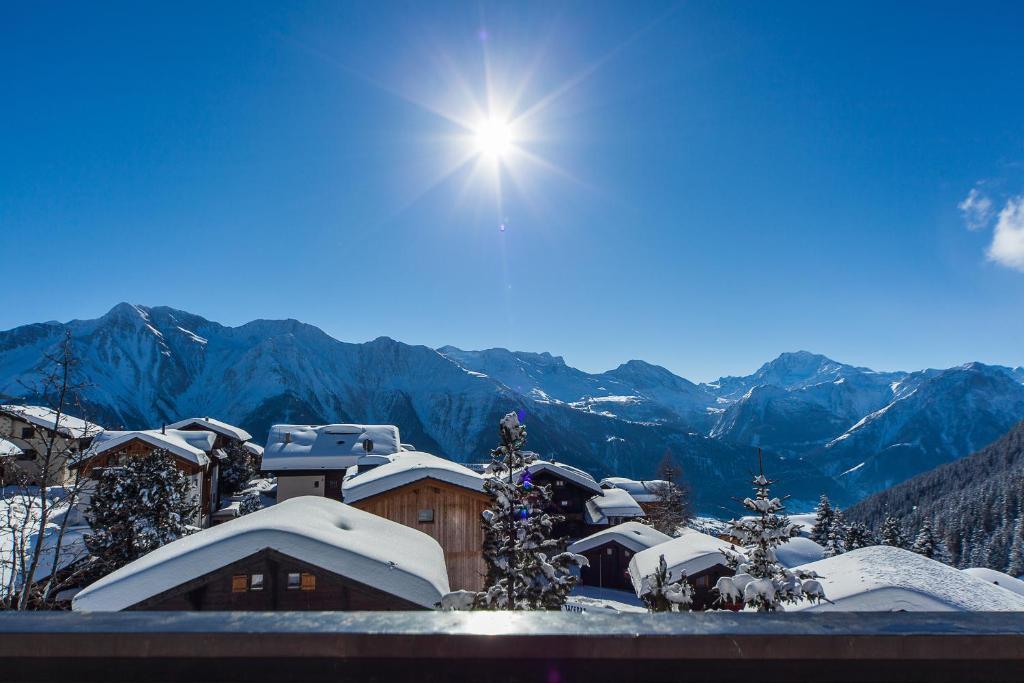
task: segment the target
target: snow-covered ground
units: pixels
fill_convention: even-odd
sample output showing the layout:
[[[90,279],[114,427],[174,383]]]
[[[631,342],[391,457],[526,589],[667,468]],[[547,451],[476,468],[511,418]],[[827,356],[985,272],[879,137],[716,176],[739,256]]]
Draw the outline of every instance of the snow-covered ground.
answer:
[[[563,611],[594,613],[644,613],[648,611],[634,593],[590,586],[576,586],[568,598],[566,604],[569,608]]]

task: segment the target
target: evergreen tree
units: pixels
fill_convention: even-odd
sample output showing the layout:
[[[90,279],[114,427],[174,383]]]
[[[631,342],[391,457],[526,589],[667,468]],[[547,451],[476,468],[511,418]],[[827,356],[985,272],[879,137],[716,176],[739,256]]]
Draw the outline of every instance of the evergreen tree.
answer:
[[[693,593],[685,572],[675,579],[670,575],[664,555],[660,555],[658,568],[654,573],[643,578],[642,583],[644,591],[643,600],[645,604],[651,612],[671,612],[688,611],[692,602]]]
[[[228,460],[220,467],[219,482],[223,494],[235,494],[242,489],[248,481],[254,477],[258,469],[255,456],[240,444],[231,444],[224,450]]]
[[[914,552],[929,558],[934,558],[937,550],[937,541],[932,531],[931,525],[929,521],[925,520],[919,532],[911,549]]]
[[[658,478],[661,483],[655,485],[654,492],[658,499],[648,512],[647,523],[663,533],[676,537],[680,528],[684,526],[691,516],[688,498],[688,488],[682,480],[682,470],[674,460],[670,452],[666,450],[658,469]]]
[[[1017,518],[1011,538],[1009,554],[1009,562],[1007,568],[1007,573],[1015,577],[1019,577],[1024,576],[1024,515]]]
[[[898,518],[889,514],[885,519],[882,526],[880,540],[882,545],[893,546],[893,547],[906,548],[908,543],[905,532]]]
[[[820,545],[825,546],[834,526],[835,514],[828,497],[823,493],[815,510],[816,515],[814,524],[811,530],[811,539]]]
[[[756,497],[743,499],[742,504],[755,514],[749,519],[735,519],[730,522],[729,535],[739,540],[743,547],[743,553],[725,551],[727,565],[736,571],[734,576],[720,578],[715,586],[722,604],[739,603],[763,612],[781,610],[784,604],[793,604],[805,599],[815,602],[826,598],[815,573],[793,571],[782,566],[776,558],[775,549],[799,534],[800,526],[792,523],[785,514],[782,500],[770,497],[770,487],[773,482],[765,477],[762,464],[759,474],[752,479]]]
[[[833,557],[846,551],[845,540],[847,532],[847,525],[840,509],[834,507],[832,523],[827,531],[824,544],[824,557]]]
[[[500,420],[499,432],[502,443],[491,452],[492,462],[489,475],[483,487],[491,499],[491,505],[483,514],[484,539],[483,552],[487,570],[484,591],[477,594],[474,606],[481,609],[513,610],[560,609],[578,579],[573,572],[576,567],[588,563],[585,557],[564,551],[566,540],[549,538],[553,525],[563,520],[562,516],[543,512],[551,499],[550,487],[534,484],[527,467],[535,456],[522,451],[526,440],[526,430],[515,413],[510,413]]]
[[[250,490],[242,495],[239,508],[240,515],[245,515],[254,512],[263,508],[262,500],[260,494],[255,490]]]
[[[187,475],[176,467],[172,458],[165,450],[155,450],[147,455],[127,458],[123,465],[104,468],[101,472],[90,502],[88,517],[92,531],[85,539],[93,568],[99,576],[107,574],[159,547],[188,534],[197,512],[197,507]]]
[[[847,529],[844,541],[845,549],[849,551],[865,547],[871,546],[876,544],[875,540],[866,525],[860,522],[852,523]]]

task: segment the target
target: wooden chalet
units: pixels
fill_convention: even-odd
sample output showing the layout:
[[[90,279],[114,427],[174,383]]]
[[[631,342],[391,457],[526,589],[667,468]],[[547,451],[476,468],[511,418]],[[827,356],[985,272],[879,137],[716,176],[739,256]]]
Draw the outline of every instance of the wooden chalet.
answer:
[[[600,486],[604,489],[616,489],[625,490],[639,504],[646,514],[650,514],[653,509],[661,500],[660,492],[670,483],[663,480],[635,480],[622,477],[610,477],[600,480]]]
[[[449,590],[443,554],[437,543],[427,535],[324,497],[298,497],[177,540],[118,570],[82,590],[74,598],[73,609],[91,611],[149,610],[220,611],[305,610],[420,610],[433,608]]]
[[[562,515],[565,519],[553,527],[552,532],[553,537],[567,537],[571,540],[579,539],[589,534],[586,518],[587,501],[593,497],[602,495],[603,491],[597,482],[586,472],[566,464],[541,460],[536,460],[526,467],[534,484],[549,486],[553,495],[546,512]]]
[[[590,565],[581,569],[580,583],[585,586],[591,586],[619,590],[633,590],[628,569],[633,556],[638,553],[671,540],[671,537],[647,525],[638,522],[630,521],[597,532],[568,546],[569,551],[586,557]]]
[[[251,434],[242,428],[208,417],[199,417],[197,418],[189,418],[167,425],[167,429],[172,429],[184,431],[205,431],[212,432],[215,436],[214,449],[224,449],[230,446],[245,446],[252,438]]]
[[[678,537],[635,554],[629,564],[630,578],[637,596],[642,597],[650,589],[646,579],[656,571],[661,556],[665,556],[670,580],[676,580],[684,574],[694,590],[693,610],[703,610],[712,607],[718,595],[713,590],[719,578],[732,575],[736,572],[727,566],[724,551],[729,550],[736,551],[735,547],[717,538],[685,527]]]
[[[486,570],[482,555],[483,531],[481,524],[482,513],[490,505],[490,499],[483,491],[484,477],[459,464],[427,453],[417,452],[402,452],[391,456],[381,464],[378,456],[367,456],[373,464],[358,466],[344,482],[343,490],[344,501],[358,508],[425,533],[437,541],[443,550],[450,584],[454,590],[482,590]]]

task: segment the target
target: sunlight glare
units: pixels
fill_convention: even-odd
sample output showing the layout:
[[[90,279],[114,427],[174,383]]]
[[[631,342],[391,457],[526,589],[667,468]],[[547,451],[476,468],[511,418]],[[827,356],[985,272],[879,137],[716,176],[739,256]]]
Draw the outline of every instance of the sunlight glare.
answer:
[[[498,119],[490,118],[481,122],[475,129],[475,142],[477,150],[480,154],[495,158],[500,158],[507,154],[512,146],[512,136],[510,126],[506,123]]]

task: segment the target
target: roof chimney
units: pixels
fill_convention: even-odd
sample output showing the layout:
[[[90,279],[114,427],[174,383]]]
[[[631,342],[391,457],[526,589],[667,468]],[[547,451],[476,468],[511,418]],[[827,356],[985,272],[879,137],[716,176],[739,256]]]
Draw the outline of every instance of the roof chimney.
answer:
[[[164,423],[161,428],[161,434],[166,434],[166,423]]]
[[[284,435],[284,443],[287,444],[291,443],[291,433],[289,432],[285,432]]]

